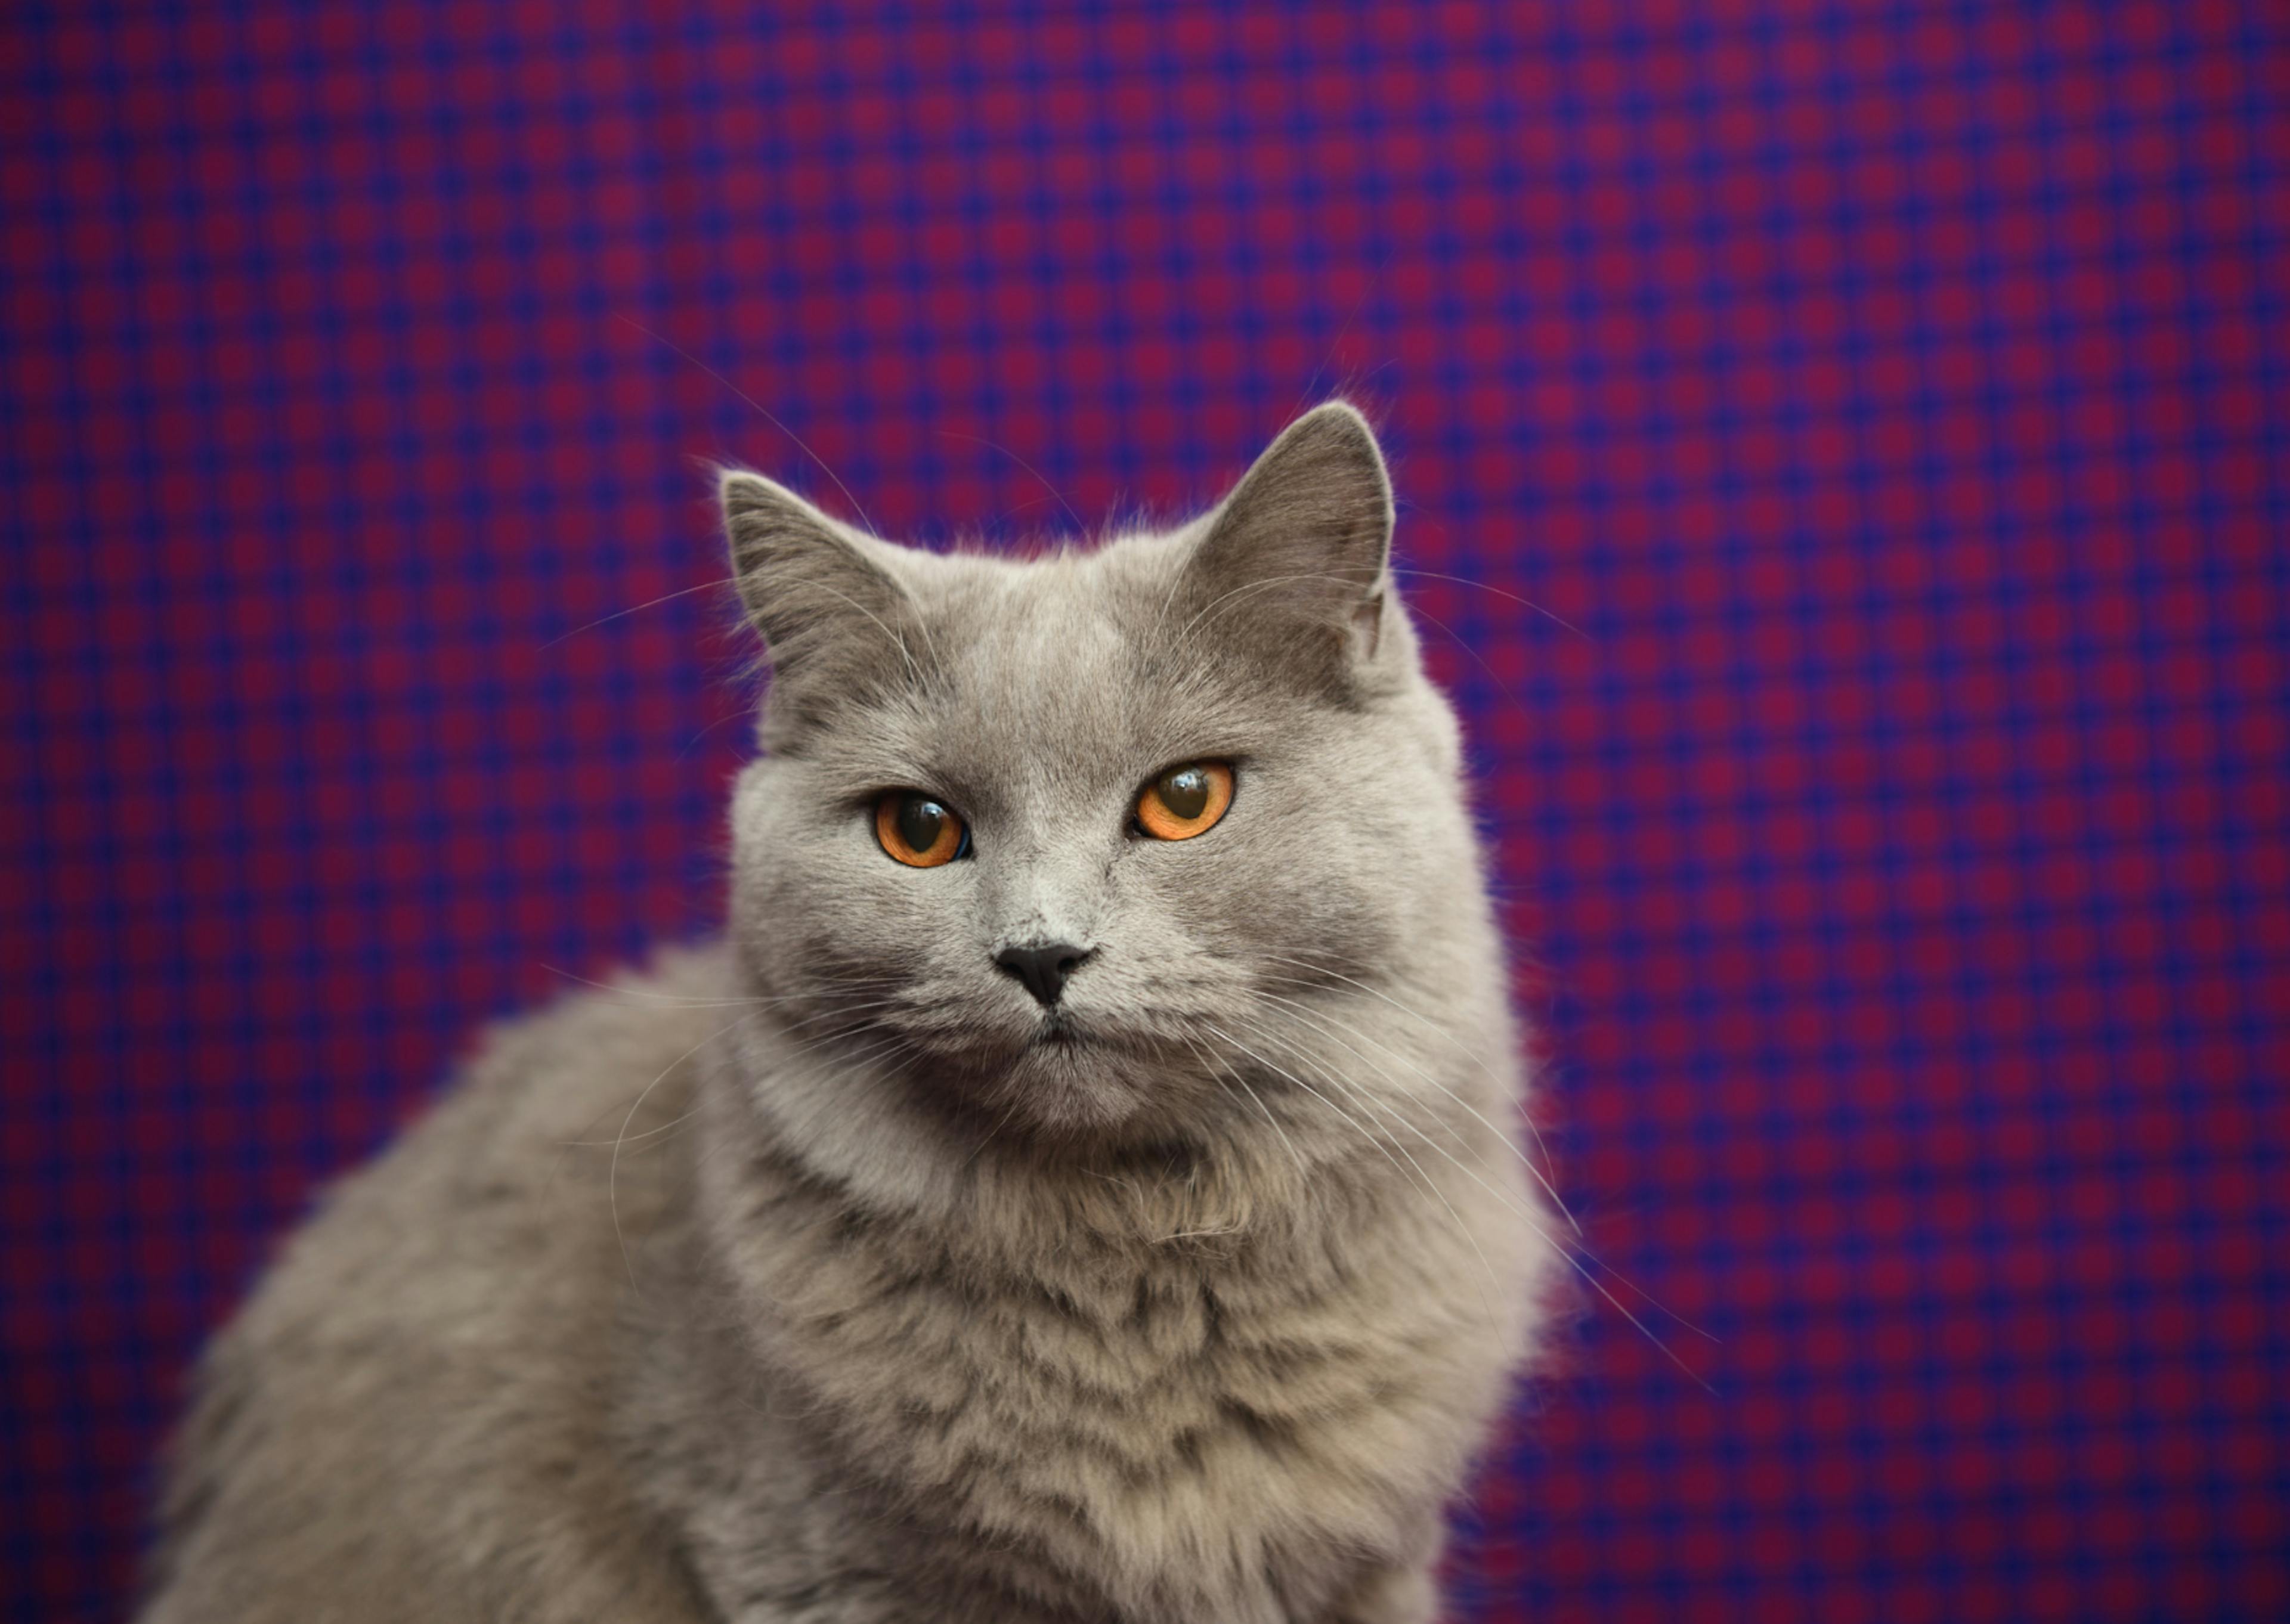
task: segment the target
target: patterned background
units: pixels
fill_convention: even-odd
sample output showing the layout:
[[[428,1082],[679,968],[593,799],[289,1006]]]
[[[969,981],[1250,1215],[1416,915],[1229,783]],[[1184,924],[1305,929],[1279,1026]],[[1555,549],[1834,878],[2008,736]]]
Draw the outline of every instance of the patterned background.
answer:
[[[10,546],[0,588],[4,1411],[0,1409],[0,1614],[115,1618],[186,1358],[321,1178],[364,1155],[420,1101],[475,1024],[712,917],[721,787],[744,741],[699,457],[743,457],[842,505],[798,434],[891,533],[935,540],[1206,499],[1301,404],[1341,386],[1374,404],[1404,494],[1401,543],[1441,672],[1469,708],[1486,819],[1551,1060],[1548,1131],[1609,1284],[1684,1364],[1603,1308],[1520,1414],[1462,1520],[1459,1618],[2006,1621],[2290,1618],[2290,11],[2262,4],[1633,4],[913,10],[617,3],[152,4],[20,0],[0,15],[0,478]]]

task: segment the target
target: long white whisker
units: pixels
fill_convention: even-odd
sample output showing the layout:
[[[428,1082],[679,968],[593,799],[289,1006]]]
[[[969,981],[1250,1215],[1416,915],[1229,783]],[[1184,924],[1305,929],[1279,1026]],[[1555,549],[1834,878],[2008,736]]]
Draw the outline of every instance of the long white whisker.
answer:
[[[1445,1148],[1389,1102],[1376,1099],[1370,1092],[1355,1084],[1352,1092],[1365,1102],[1381,1108],[1485,1189],[1533,1227],[1539,1236],[1556,1248],[1561,1244],[1529,1210],[1504,1192],[1483,1180]],[[1333,1041],[1375,1070],[1397,1089],[1400,1083],[1393,1074],[1340,1039]],[[1252,1030],[1274,1041],[1283,1041],[1279,1034],[1260,1024],[1252,1025]],[[1287,1045],[1293,1052],[1297,1047],[1291,1040]]]
[[[874,623],[895,646],[906,666],[909,676],[919,683],[921,679],[920,670],[901,634],[866,607],[847,595],[814,581],[813,587],[843,602]]]
[[[635,1134],[623,1132],[613,1139],[563,1140],[565,1148],[573,1148],[634,1146],[657,1135],[663,1134],[696,1114],[701,1108],[696,1105],[666,1123]],[[809,1055],[846,1037],[878,1026],[875,1021],[857,1021],[848,1027],[818,1035],[787,1049],[784,1057],[791,1059]],[[901,1046],[906,1039],[891,1033],[843,1056],[853,1062],[879,1057]],[[835,1011],[827,1013],[842,1014],[850,1011]]]
[[[965,440],[998,452],[1010,459],[1043,485],[1052,498],[1055,499],[1075,522],[1077,534],[1086,534],[1088,525],[1059,490],[1032,465],[1005,445],[982,437],[941,428],[933,431],[942,437]]]
[[[607,1199],[617,1243],[632,1287],[637,1284],[618,1211],[616,1180],[621,1144],[633,1120],[652,1092],[693,1055],[746,1021],[754,1019],[757,1012],[749,1011],[714,1031],[678,1056],[641,1091],[629,1108],[616,1135],[608,1170]]]
[[[1237,1070],[1208,1052],[1186,1034],[1183,1040],[1197,1056],[1228,1073],[1264,1116],[1296,1164],[1301,1182],[1309,1182],[1309,1169],[1301,1153],[1269,1108]],[[1221,1088],[1224,1087],[1223,1080],[1213,1068],[1209,1074]]]
[[[563,980],[664,1008],[761,1007],[803,1001],[817,995],[809,993],[772,997],[739,996],[716,999],[683,998],[671,994],[655,993],[643,987],[594,980],[543,962],[539,967]],[[831,980],[827,985],[861,988],[899,985],[899,977],[869,976]]]
[[[615,312],[616,319],[672,351],[711,378],[781,431],[834,483],[871,534],[875,528],[864,508],[832,468],[791,428],[720,372],[669,340],[627,316]]]
[[[1308,580],[1332,580],[1348,588],[1358,588],[1364,599],[1371,588],[1341,576],[1324,572],[1293,573],[1266,577],[1246,582],[1219,596],[1200,610],[1179,630],[1176,640],[1181,643],[1198,623],[1229,600],[1290,582]]]
[[[1501,1289],[1491,1263],[1474,1235],[1445,1193],[1405,1148],[1395,1141],[1392,1148],[1406,1159],[1408,1165],[1422,1181],[1423,1185],[1446,1210],[1458,1232],[1478,1257],[1491,1288],[1500,1296]],[[1299,1078],[1244,1044],[1238,1044],[1247,1052],[1315,1097],[1319,1098],[1345,1120],[1359,1129],[1371,1143],[1383,1148],[1380,1138],[1355,1121],[1338,1106]],[[1481,1294],[1491,1324],[1498,1323],[1492,1299],[1484,1290]],[[1278,1043],[1278,1036],[1252,1024],[1251,1029],[1255,1036]],[[1301,1062],[1306,1058],[1292,1044],[1284,1045]],[[1331,1087],[1336,1086],[1333,1076],[1323,1073],[1323,1081],[1328,1082]],[[1388,1149],[1385,1153],[1388,1160],[1393,1160]],[[1398,1164],[1395,1159],[1393,1163],[1396,1169]]]
[[[1398,1060],[1494,1134],[1542,1189],[1580,1238],[1583,1229],[1558,1194],[1551,1181],[1510,1139],[1505,1132],[1427,1069],[1395,1048],[1327,1012],[1313,1009],[1295,1000],[1261,990],[1260,996],[1337,1026]],[[1311,985],[1301,978],[1274,978],[1300,987]],[[1471,1059],[1464,1046],[1457,1043],[1455,1046]]]
[[[1421,569],[1394,567],[1392,573],[1445,580],[1472,587],[1517,604],[1549,620],[1586,642],[1596,641],[1578,627],[1541,605],[1485,582],[1460,576]]]
[[[1452,1045],[1501,1089],[1509,1090],[1507,1081],[1469,1047],[1427,1017],[1373,986],[1325,967],[1277,954],[1268,955],[1277,962],[1322,973],[1367,993],[1414,1020]],[[1583,1235],[1582,1228],[1555,1188],[1554,1184],[1509,1139],[1507,1133],[1458,1097],[1457,1102],[1501,1139],[1542,1188],[1578,1236]],[[1549,1152],[1530,1112],[1523,1109],[1519,1116],[1546,1160]],[[1314,984],[1304,978],[1292,978],[1293,984],[1309,987]]]
[[[1206,1030],[1250,1057],[1286,1081],[1318,1100],[1356,1131],[1405,1178],[1406,1172],[1382,1139],[1316,1089],[1232,1035],[1205,1020],[1201,1023]]]
[[[675,591],[616,612],[564,633],[540,645],[543,651],[551,650],[572,638],[619,620],[696,593],[735,588],[737,582],[726,577]]]
[[[1446,1158],[1461,1173],[1491,1195],[1532,1228],[1572,1268],[1668,1359],[1699,1385],[1714,1393],[1714,1388],[1679,1356],[1596,1276],[1572,1248],[1564,1244],[1539,1222],[1531,1211],[1484,1179],[1404,1116],[1395,1118]]]

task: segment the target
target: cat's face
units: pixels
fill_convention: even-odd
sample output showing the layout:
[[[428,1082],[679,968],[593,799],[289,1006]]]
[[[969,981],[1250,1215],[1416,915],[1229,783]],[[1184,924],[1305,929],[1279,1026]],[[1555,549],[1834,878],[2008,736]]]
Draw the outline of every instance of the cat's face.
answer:
[[[770,753],[744,774],[735,805],[735,932],[751,978],[798,1040],[890,1074],[917,1103],[1057,1136],[1168,1132],[1223,1096],[1232,1077],[1301,1070],[1294,1000],[1365,997],[1392,972],[1447,973],[1458,933],[1485,948],[1475,851],[1459,802],[1453,720],[1425,679],[1386,566],[1391,510],[1380,455],[1363,420],[1337,405],[1301,419],[1215,513],[1186,529],[1028,561],[914,552],[856,535],[768,481],[728,475],[725,499],[740,584],[775,665],[764,728]]]

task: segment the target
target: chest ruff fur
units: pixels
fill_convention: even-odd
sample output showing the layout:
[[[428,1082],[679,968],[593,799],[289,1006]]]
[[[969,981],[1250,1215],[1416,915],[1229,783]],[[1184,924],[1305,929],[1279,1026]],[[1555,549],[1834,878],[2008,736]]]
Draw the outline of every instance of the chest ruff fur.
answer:
[[[1414,1565],[1501,1394],[1517,1339],[1518,1223],[1494,1196],[1523,1193],[1456,1178],[1432,1200],[1413,1184],[1374,1181],[1241,1224],[1201,1228],[1197,1169],[1152,1180],[1085,1173],[1078,1201],[1051,1194],[1031,1226],[956,1211],[933,1225],[870,1213],[776,1152],[746,1126],[734,1150],[700,1169],[702,1199],[716,1204],[702,1244],[741,1314],[734,1334],[773,1388],[766,1409],[843,1492],[845,1516],[950,1584],[983,1583],[1064,1616],[1271,1621],[1322,1618],[1362,1576]]]

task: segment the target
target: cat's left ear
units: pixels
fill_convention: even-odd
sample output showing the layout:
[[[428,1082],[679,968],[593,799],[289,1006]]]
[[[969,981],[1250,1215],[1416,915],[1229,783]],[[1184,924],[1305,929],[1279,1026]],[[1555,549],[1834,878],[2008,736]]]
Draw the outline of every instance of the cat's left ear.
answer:
[[[1191,622],[1197,633],[1222,640],[1237,637],[1311,678],[1349,686],[1398,652],[1386,648],[1389,622],[1401,619],[1391,602],[1389,558],[1394,520],[1391,489],[1383,458],[1367,420],[1349,403],[1332,400],[1299,418],[1266,450],[1211,517],[1185,569]]]

